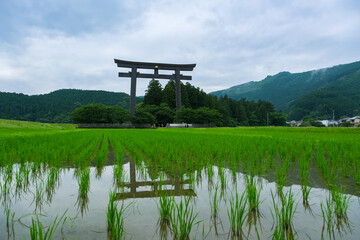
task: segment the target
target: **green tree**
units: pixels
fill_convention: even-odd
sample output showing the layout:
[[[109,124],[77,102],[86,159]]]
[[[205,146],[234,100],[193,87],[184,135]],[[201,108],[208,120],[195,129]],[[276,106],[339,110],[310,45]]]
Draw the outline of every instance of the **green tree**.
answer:
[[[76,109],[71,113],[71,118],[74,123],[122,123],[130,120],[130,113],[118,106],[107,106],[100,104],[89,104]]]
[[[277,126],[286,126],[286,122],[287,116],[283,113],[281,111],[279,112],[271,112],[269,116],[270,120],[270,125]]]
[[[123,109],[122,107],[118,106],[113,106],[115,107],[110,107],[112,111],[113,115],[112,122],[115,123],[122,123],[129,122],[131,119],[131,115],[129,111]]]
[[[106,110],[106,106],[101,104],[90,104],[83,106],[74,110],[71,117],[74,123],[104,123],[105,121]]]
[[[133,123],[138,124],[154,124],[156,123],[156,119],[155,118],[152,114],[141,109],[140,109],[136,111],[134,116],[132,120]]]
[[[175,82],[172,80],[170,80],[166,85],[164,88],[163,93],[163,95],[162,102],[167,104],[170,108],[175,109],[176,107],[175,90]]]
[[[174,121],[174,117],[175,113],[174,112],[167,104],[163,103],[162,103],[159,108],[157,112],[155,114],[156,120],[158,124],[161,124],[166,125],[167,123],[171,123]]]
[[[354,125],[350,122],[345,122],[341,124],[341,127],[353,127]]]
[[[158,80],[152,79],[149,83],[148,87],[145,93],[144,100],[144,104],[149,105],[160,105],[163,99],[163,90],[161,85],[159,81]]]
[[[176,123],[193,123],[194,121],[194,110],[190,108],[181,108],[180,110],[176,111],[175,120]]]
[[[181,84],[181,99],[182,107],[187,107],[187,108],[191,107],[190,104],[189,98],[186,87],[182,82]]]
[[[203,124],[213,124],[218,126],[222,125],[221,124],[222,115],[219,112],[219,111],[215,109],[211,109],[206,107],[202,107],[195,110],[194,111],[194,122],[192,123]]]
[[[213,124],[218,126],[222,125],[222,120],[221,122],[222,116],[218,110],[205,107],[202,107],[197,109],[183,108],[180,110],[176,112],[175,121],[179,123],[185,122],[184,123],[205,124]]]

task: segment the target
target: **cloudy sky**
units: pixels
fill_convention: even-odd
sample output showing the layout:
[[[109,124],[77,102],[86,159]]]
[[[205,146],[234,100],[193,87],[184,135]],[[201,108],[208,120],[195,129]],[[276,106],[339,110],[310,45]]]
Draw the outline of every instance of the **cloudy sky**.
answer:
[[[180,63],[196,63],[192,84],[209,92],[226,88],[250,81],[257,81],[281,71],[301,72],[360,60],[360,0],[195,0],[191,1],[179,0],[102,0],[0,0],[0,91],[33,94],[41,94],[64,88],[89,89],[105,90],[130,93],[130,79],[116,77],[118,69],[114,63],[114,58],[137,61]],[[149,79],[138,79],[137,95],[143,95],[148,83]]]

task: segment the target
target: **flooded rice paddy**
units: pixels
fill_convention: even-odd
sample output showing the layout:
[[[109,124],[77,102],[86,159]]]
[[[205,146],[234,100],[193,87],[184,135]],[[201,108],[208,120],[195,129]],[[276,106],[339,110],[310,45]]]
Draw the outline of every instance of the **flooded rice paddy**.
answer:
[[[293,136],[301,133],[279,133],[281,129],[245,129],[225,130],[120,131],[112,130],[83,131],[11,137],[4,140],[0,160],[0,198],[2,210],[0,214],[0,239],[34,239],[38,236],[48,234],[54,239],[358,239],[360,232],[360,208],[358,176],[359,154],[357,133],[340,136],[338,132],[332,133],[316,132],[299,141]]]
[[[73,168],[64,168],[56,169],[57,175],[53,186],[49,186],[49,176],[52,170],[45,167],[40,167],[37,173],[29,172],[29,182],[19,186],[15,179],[20,169],[20,165],[13,165],[13,178],[8,191],[3,188],[1,201],[2,207],[0,231],[2,239],[28,239],[31,220],[38,215],[44,226],[51,225],[56,217],[65,213],[67,219],[55,234],[55,239],[106,239],[110,237],[107,228],[107,218],[106,213],[110,191],[116,189],[116,201],[129,207],[126,211],[124,217],[125,239],[172,239],[173,235],[170,224],[162,222],[159,213],[159,196],[165,192],[177,202],[187,197],[191,197],[190,203],[194,210],[196,216],[190,235],[190,239],[229,239],[240,238],[232,233],[229,217],[231,199],[237,191],[240,195],[246,191],[246,180],[248,176],[240,172],[235,173],[228,169],[212,166],[196,173],[191,179],[186,176],[167,176],[161,173],[159,177],[150,176],[148,169],[143,166],[138,166],[132,162],[123,163],[123,181],[114,180],[114,166],[105,166],[100,170],[94,166],[83,170],[77,170]],[[331,192],[321,188],[311,188],[308,203],[303,203],[302,186],[295,184],[283,187],[282,192],[286,193],[290,191],[294,194],[295,205],[295,212],[290,228],[291,233],[287,238],[304,239],[358,239],[360,232],[360,202],[357,196],[349,195],[349,205],[346,218],[333,220],[330,231],[320,208],[331,196]],[[276,196],[275,203],[279,204],[279,190],[276,183],[261,177],[254,177],[256,187],[260,190],[259,207],[257,211],[249,212],[246,205],[246,215],[242,230],[243,239],[272,239],[276,227],[276,219],[272,194]],[[90,189],[82,197],[79,188],[79,171],[89,171],[88,185]],[[1,181],[3,184],[9,176],[4,174],[4,168]],[[213,205],[218,203],[218,210],[214,213]],[[214,195],[218,195],[218,202],[214,203]]]

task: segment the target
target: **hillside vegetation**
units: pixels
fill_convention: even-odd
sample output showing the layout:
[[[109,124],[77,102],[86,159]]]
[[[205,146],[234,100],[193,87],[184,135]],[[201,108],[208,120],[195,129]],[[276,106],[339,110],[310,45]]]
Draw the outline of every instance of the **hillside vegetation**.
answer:
[[[199,88],[194,87],[190,84],[181,84],[182,102],[183,107],[181,111],[175,111],[175,85],[174,81],[169,81],[163,88],[158,81],[153,79],[150,82],[145,94],[144,98],[137,98],[136,115],[132,119],[128,111],[129,107],[129,96],[124,93],[118,93],[103,91],[96,91],[67,89],[55,91],[48,94],[30,96],[22,94],[12,93],[0,93],[0,118],[7,119],[53,123],[121,123],[129,121],[140,124],[147,123],[163,125],[174,122],[183,122],[201,124],[210,124],[220,126],[235,126],[244,125],[248,126],[275,125],[285,125],[285,116],[281,113],[276,112],[273,105],[269,102],[265,101],[247,101],[243,99],[236,101],[227,97],[217,97],[206,93]]]
[[[227,96],[234,99],[240,99],[245,98],[249,100],[256,100],[260,99],[272,102],[277,110],[281,110],[289,114],[288,119],[299,119],[308,115],[317,118],[329,118],[334,110],[337,119],[344,115],[354,115],[359,113],[360,103],[359,99],[360,87],[360,61],[348,64],[340,65],[328,68],[300,73],[281,72],[276,75],[267,77],[263,80],[258,82],[251,82],[239,85],[223,90],[211,93],[217,96]]]
[[[46,94],[29,96],[29,95],[14,93],[8,93],[0,92],[0,118],[7,119],[11,119],[28,121],[66,123],[71,123],[70,115],[75,109],[84,105],[94,103],[99,103],[110,106],[120,106],[126,109],[129,109],[129,95],[122,93],[109,92],[105,91],[87,90],[63,89]],[[141,102],[140,97],[136,101]]]
[[[332,110],[336,115],[338,119],[344,116],[351,116],[360,115],[360,69],[358,71],[343,77],[334,82],[328,84],[301,97],[290,104],[289,117],[293,119],[299,119],[303,116],[309,116],[315,118],[328,119],[332,117]]]

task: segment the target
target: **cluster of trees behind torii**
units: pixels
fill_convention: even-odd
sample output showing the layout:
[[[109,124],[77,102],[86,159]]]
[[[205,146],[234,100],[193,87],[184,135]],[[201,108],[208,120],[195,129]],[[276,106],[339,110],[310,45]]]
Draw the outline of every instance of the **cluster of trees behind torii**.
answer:
[[[193,86],[189,83],[181,84],[181,88],[182,110],[175,111],[176,104],[175,99],[175,83],[171,79],[163,88],[158,80],[150,80],[150,82],[146,91],[143,102],[137,105],[135,117],[146,112],[155,117],[154,122],[158,124],[164,124],[174,122],[181,122],[203,124],[214,124],[217,126],[264,126],[268,124],[277,126],[286,125],[286,116],[281,112],[276,112],[273,105],[269,102],[260,100],[256,102],[243,99],[236,101],[225,96],[218,99],[216,96],[207,94],[200,89]]]
[[[188,83],[181,85],[181,90],[182,106],[181,110],[176,111],[175,88],[175,83],[171,79],[163,89],[158,80],[152,79],[149,84],[144,97],[143,102],[137,105],[135,116],[131,118],[129,112],[124,110],[118,106],[111,107],[98,104],[90,104],[77,109],[72,114],[72,118],[75,123],[118,123],[131,122],[140,124],[145,123],[164,125],[175,122],[180,123],[187,123],[223,126],[263,126],[268,125],[280,126],[286,124],[286,116],[281,112],[276,112],[273,105],[269,102],[260,100],[256,102],[243,99],[236,101],[225,96],[218,99],[216,96],[207,94],[200,89],[195,87]]]
[[[130,113],[118,106],[107,106],[99,104],[89,104],[76,109],[72,114],[72,120],[76,123],[118,123],[131,122],[140,124],[145,123],[164,125],[175,122],[180,123],[189,123],[222,126],[264,126],[268,124],[275,126],[281,126],[286,124],[286,116],[281,112],[276,112],[273,105],[269,102],[260,100],[256,102],[243,99],[236,101],[226,96],[218,98],[215,96],[207,94],[200,89],[193,86],[189,83],[181,84],[181,92],[182,108],[176,112],[175,91],[175,85],[174,81],[169,81],[163,89],[158,80],[150,80],[150,82],[145,94],[143,102],[138,104],[136,108],[135,116],[131,118]]]

